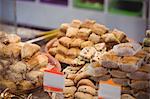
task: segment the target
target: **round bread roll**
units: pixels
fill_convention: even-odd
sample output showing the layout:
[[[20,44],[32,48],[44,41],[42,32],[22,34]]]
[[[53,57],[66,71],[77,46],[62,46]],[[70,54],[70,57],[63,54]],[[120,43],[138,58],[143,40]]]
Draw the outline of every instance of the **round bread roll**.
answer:
[[[93,99],[93,96],[90,94],[85,93],[81,92],[76,92],[75,95],[75,99]]]
[[[96,88],[96,87],[91,80],[87,79],[83,79],[78,82],[77,87],[84,85],[91,86],[89,87],[95,88]]]
[[[74,86],[74,82],[70,79],[65,79],[65,86]]]
[[[77,91],[80,92],[82,92],[90,94],[94,96],[95,96],[97,92],[96,93],[96,89],[92,88],[93,87],[82,85],[84,86],[80,86]]]

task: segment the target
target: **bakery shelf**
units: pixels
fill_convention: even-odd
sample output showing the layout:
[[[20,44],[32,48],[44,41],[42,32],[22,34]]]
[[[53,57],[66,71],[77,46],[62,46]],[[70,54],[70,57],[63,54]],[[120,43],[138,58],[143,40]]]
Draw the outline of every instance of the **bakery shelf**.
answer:
[[[135,1],[137,0],[112,0],[110,3],[109,11],[110,13],[119,14],[130,16],[142,16],[143,2],[140,0]]]
[[[75,7],[88,9],[99,10],[103,10],[104,8],[102,7],[104,7],[103,3],[104,5],[104,0],[73,0],[73,4]]]

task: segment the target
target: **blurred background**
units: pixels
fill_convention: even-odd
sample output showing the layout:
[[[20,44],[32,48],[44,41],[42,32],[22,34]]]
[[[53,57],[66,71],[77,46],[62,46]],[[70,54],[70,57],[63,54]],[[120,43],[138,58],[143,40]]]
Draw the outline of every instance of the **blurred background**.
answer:
[[[142,41],[143,37],[144,38],[146,27],[148,27],[149,21],[149,0],[0,0],[0,30],[1,30],[13,33],[17,33],[23,37],[31,37],[35,34],[41,31],[45,31],[57,28],[59,27],[61,23],[71,22],[71,20],[76,19],[84,20],[87,19],[93,19],[97,21],[97,22],[105,25],[110,28],[116,28],[121,30],[125,32],[129,37],[134,39],[138,41]]]

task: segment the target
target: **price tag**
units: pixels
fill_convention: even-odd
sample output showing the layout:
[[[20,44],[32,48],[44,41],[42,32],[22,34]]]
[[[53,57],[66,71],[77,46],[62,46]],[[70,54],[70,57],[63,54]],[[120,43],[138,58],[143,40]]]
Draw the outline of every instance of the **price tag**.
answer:
[[[109,81],[100,81],[99,86],[98,95],[98,99],[121,99],[121,86],[114,83],[112,80],[107,80]]]
[[[59,72],[57,68],[52,68],[54,69],[45,69],[44,72],[44,83],[43,81],[44,90],[48,92],[54,92],[59,93],[63,92],[63,89],[65,85],[64,76],[65,75],[61,72]]]

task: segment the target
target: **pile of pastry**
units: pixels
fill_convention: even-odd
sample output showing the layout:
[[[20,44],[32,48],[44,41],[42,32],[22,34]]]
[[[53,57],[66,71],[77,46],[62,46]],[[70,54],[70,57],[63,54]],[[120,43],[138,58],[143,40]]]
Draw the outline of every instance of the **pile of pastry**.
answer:
[[[79,20],[74,20],[70,23],[65,23],[61,24],[60,29],[62,35],[59,38],[51,40],[48,44],[50,46],[48,50],[51,55],[56,56],[54,57],[60,61],[60,62],[68,64],[75,64],[74,61],[75,57],[76,59],[80,53],[81,50],[86,47],[90,47],[95,45],[96,44],[101,43],[105,43],[106,45],[106,50],[110,50],[113,46],[117,44],[122,43],[128,42],[128,39],[124,32],[120,31],[116,29],[112,30],[110,30],[105,26],[101,24],[96,23],[94,20],[86,20],[82,22]]]
[[[90,79],[91,75],[90,76],[88,72],[87,74],[87,66],[90,64],[85,64],[84,66],[72,67],[74,66],[69,66],[63,70],[64,73],[66,77],[65,80],[64,96],[65,99],[86,99],[84,98],[89,99],[97,99],[98,93],[97,95],[97,91],[98,87],[96,87],[96,82],[94,80]]]
[[[42,86],[43,72],[40,70],[43,68],[48,64],[48,59],[44,54],[40,52],[40,46],[39,46],[35,44],[25,43],[21,42],[21,38],[18,36],[14,34],[7,34],[3,32],[0,32],[0,89],[3,89],[8,88],[13,92],[24,92],[28,90],[36,88],[40,86]]]

